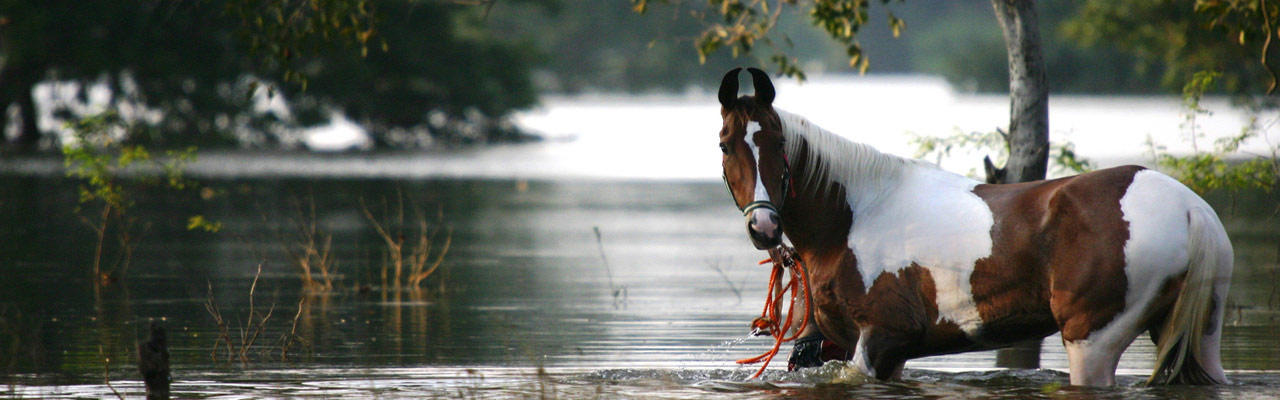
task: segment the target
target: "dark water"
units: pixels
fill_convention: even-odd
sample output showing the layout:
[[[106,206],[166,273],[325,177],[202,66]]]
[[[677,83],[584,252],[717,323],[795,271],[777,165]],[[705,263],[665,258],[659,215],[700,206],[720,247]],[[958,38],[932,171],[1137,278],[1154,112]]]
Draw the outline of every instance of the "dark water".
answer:
[[[1140,337],[1121,361],[1120,387],[1096,390],[1066,387],[1065,355],[1056,336],[1044,341],[1041,371],[992,371],[994,356],[990,351],[910,361],[905,382],[865,382],[837,364],[801,373],[784,373],[785,361],[775,362],[764,380],[746,381],[756,367],[738,367],[732,360],[757,355],[773,343],[747,336],[747,323],[761,311],[767,274],[745,237],[740,218],[717,183],[585,182],[485,180],[332,180],[277,179],[204,181],[201,192],[142,191],[130,213],[140,233],[123,277],[95,289],[90,263],[97,241],[81,217],[95,215],[87,208],[75,213],[76,185],[57,178],[0,177],[0,365],[4,382],[0,396],[25,398],[114,397],[113,389],[131,398],[142,394],[133,350],[153,318],[168,328],[176,396],[183,398],[335,397],[419,398],[558,397],[758,398],[935,397],[1272,398],[1280,380],[1280,348],[1276,267],[1280,228],[1272,215],[1278,196],[1258,193],[1212,199],[1224,215],[1238,255],[1223,353],[1233,385],[1211,388],[1139,388],[1152,363],[1150,340]],[[433,242],[438,251],[451,228],[450,247],[441,269],[422,282],[420,290],[396,290],[382,278],[386,246],[361,211],[361,199],[378,216],[398,198],[407,198],[408,222],[419,212],[440,232]],[[321,245],[330,234],[333,289],[304,291],[298,265],[287,248],[299,253],[299,227],[313,222]],[[262,325],[261,332],[242,357],[214,347],[220,332],[206,306],[210,290],[236,349]],[[186,230],[187,217],[199,214],[224,224],[218,234]],[[251,300],[259,319],[270,309],[266,324],[250,323],[250,289],[259,265],[263,268]],[[107,269],[118,261],[116,241],[108,241],[103,263]]]

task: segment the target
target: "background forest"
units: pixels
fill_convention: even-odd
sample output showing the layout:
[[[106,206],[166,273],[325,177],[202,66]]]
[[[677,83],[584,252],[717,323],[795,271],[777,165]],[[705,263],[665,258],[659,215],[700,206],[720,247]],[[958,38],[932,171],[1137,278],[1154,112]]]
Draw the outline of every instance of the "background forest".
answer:
[[[0,121],[10,151],[54,150],[67,140],[63,123],[110,108],[134,122],[125,141],[172,148],[190,145],[255,148],[299,148],[304,127],[326,124],[338,113],[365,128],[378,148],[420,148],[453,144],[528,139],[506,119],[514,111],[536,106],[540,95],[559,93],[706,91],[730,66],[771,64],[766,50],[734,58],[735,52],[713,52],[701,60],[695,48],[704,29],[721,16],[699,2],[665,2],[640,16],[636,2],[539,0],[482,2],[423,0],[281,2],[218,0],[97,2],[3,0],[0,6]],[[1233,31],[1209,15],[1197,15],[1192,1],[1040,2],[1043,49],[1053,93],[1173,94],[1199,69],[1227,72],[1219,90],[1256,93],[1266,84],[1264,70],[1246,46],[1220,46]],[[856,36],[870,74],[941,74],[961,92],[1004,92],[1008,84],[1004,45],[988,1],[906,2],[871,2],[869,17]],[[773,51],[787,54],[811,77],[827,73],[856,73],[843,46],[816,29],[806,7],[784,7],[771,36]]]

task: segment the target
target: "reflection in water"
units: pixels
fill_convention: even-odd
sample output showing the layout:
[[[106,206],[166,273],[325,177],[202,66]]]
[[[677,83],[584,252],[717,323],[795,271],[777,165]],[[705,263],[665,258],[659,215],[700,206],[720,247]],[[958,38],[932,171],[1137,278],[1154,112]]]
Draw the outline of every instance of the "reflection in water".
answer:
[[[766,375],[773,383],[741,382],[754,368],[736,366],[732,360],[757,354],[773,344],[763,339],[744,339],[749,321],[758,313],[768,270],[751,264],[762,256],[748,245],[738,216],[718,183],[574,183],[555,181],[458,180],[454,181],[312,180],[206,181],[225,195],[205,203],[173,200],[160,193],[141,197],[138,217],[152,222],[152,233],[139,243],[129,277],[104,289],[100,303],[94,300],[85,267],[93,239],[70,214],[51,203],[74,200],[74,187],[54,178],[0,178],[0,273],[0,343],[24,343],[0,348],[0,363],[16,397],[110,396],[102,381],[104,359],[110,357],[113,384],[128,395],[142,393],[131,354],[149,318],[164,318],[169,330],[176,396],[323,397],[537,396],[541,395],[711,397],[1038,396],[1047,385],[1066,381],[1060,371],[982,372],[993,364],[993,352],[971,353],[911,361],[910,382],[830,385],[808,374],[786,374],[777,366]],[[1280,370],[1277,312],[1267,305],[1279,231],[1269,219],[1277,194],[1248,194],[1232,208],[1224,198],[1211,198],[1224,215],[1239,257],[1231,301],[1237,316],[1226,328],[1223,360],[1244,385],[1191,394],[1125,387],[1100,393],[1105,396],[1247,397],[1280,382],[1275,375],[1243,372]],[[444,214],[443,224],[455,228],[445,262],[419,286],[395,287],[385,254],[387,243],[361,212],[360,199],[394,198],[398,192]],[[272,232],[291,228],[289,200],[299,193],[314,193],[314,227],[327,235],[333,288],[310,291],[300,278],[296,260]],[[235,341],[249,322],[249,291],[261,262],[253,308],[273,312],[245,365],[214,363],[209,354],[220,332],[202,305],[211,288]],[[1135,384],[1150,370],[1152,345],[1141,337],[1120,362],[1126,381]],[[202,214],[225,224],[218,234],[185,231],[184,215]],[[1045,340],[1043,366],[1060,370],[1067,366],[1059,338]],[[627,287],[627,307],[614,307],[614,288]],[[416,222],[394,224],[411,243]],[[1059,388],[1051,393],[1073,395],[1072,388]]]

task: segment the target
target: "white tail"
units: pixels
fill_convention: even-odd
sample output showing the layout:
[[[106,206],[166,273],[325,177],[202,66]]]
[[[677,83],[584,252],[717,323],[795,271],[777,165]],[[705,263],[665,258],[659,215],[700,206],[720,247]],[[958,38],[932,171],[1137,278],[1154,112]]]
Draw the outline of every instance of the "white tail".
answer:
[[[1233,250],[1223,227],[1212,210],[1206,207],[1193,207],[1188,212],[1189,234],[1188,247],[1189,263],[1183,286],[1173,307],[1158,332],[1157,357],[1154,371],[1146,383],[1153,385],[1181,383],[1186,384],[1214,384],[1227,383],[1219,357],[1219,343],[1226,291],[1229,284],[1233,259]],[[1212,338],[1206,342],[1206,335]]]

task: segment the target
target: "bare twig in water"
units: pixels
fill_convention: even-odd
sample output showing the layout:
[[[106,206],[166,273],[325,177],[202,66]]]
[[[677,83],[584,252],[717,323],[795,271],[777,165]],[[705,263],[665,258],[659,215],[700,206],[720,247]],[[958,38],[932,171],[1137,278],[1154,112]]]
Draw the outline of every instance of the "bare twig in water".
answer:
[[[741,284],[734,284],[724,270],[719,267],[719,260],[705,260],[707,266],[716,272],[729,287],[730,290],[734,293],[738,300],[739,305],[742,301],[742,290],[745,285],[745,277]],[[732,260],[730,257],[730,264],[732,264]]]
[[[297,311],[293,320],[291,328],[289,332],[282,335],[280,339],[280,357],[281,361],[287,361],[289,352],[298,339],[297,331],[299,322],[306,308],[306,304],[308,300],[308,296],[301,296],[297,307]]]
[[[262,269],[262,263],[259,262],[255,276],[250,288],[249,295],[249,303],[248,324],[242,327],[240,332],[241,338],[241,345],[238,353],[241,364],[247,366],[248,362],[247,354],[253,345],[266,328],[267,323],[273,312],[275,306],[274,302],[265,315],[259,319],[255,319],[257,314],[255,307],[255,295],[256,287],[260,277]]]
[[[397,200],[394,212],[383,199],[383,218],[376,218],[363,199],[359,200],[363,214],[385,245],[387,259],[382,272],[383,285],[386,286],[388,268],[393,274],[392,283],[397,294],[403,285],[414,291],[421,290],[421,282],[437,272],[450,248],[452,237],[452,227],[443,227],[443,212],[441,208],[437,209],[435,223],[429,223],[423,212],[415,211],[416,217],[413,229],[405,229],[405,202],[402,194],[397,193]],[[434,242],[441,233],[442,226],[444,230],[444,240],[439,249],[434,249]],[[409,271],[404,270],[407,265]]]
[[[105,384],[119,400],[125,400],[124,396],[115,389],[111,382],[109,373],[110,371],[110,357],[104,357],[104,382]],[[100,354],[102,350],[100,345],[99,350]]]
[[[232,347],[227,323],[222,316],[215,300],[211,283],[208,283],[208,295],[205,304],[206,309],[213,318],[218,328],[218,336],[211,351],[211,358],[214,363],[218,362],[217,352],[219,347],[225,344],[228,362],[230,360],[232,352]]]
[[[332,257],[332,234],[318,225],[317,221],[314,195],[310,195],[305,205],[295,198],[293,202],[298,217],[289,219],[293,226],[293,231],[289,238],[277,231],[277,237],[300,271],[305,291],[312,293],[323,293],[333,289],[333,281],[336,275],[337,266]]]
[[[273,314],[275,306],[274,301],[265,314],[256,310],[256,288],[262,272],[263,263],[259,263],[257,270],[249,291],[249,306],[247,324],[241,325],[237,331],[240,337],[238,346],[233,346],[227,323],[222,315],[215,301],[211,283],[209,285],[209,292],[205,305],[206,309],[213,318],[218,327],[219,333],[211,352],[211,357],[215,363],[218,362],[217,352],[219,347],[225,347],[227,354],[227,361],[230,362],[234,353],[244,367],[248,365],[248,354],[258,339],[265,331],[270,318]]]
[[[612,272],[603,248],[602,241],[602,235],[598,226],[592,228],[597,242],[599,253],[606,271],[611,294],[613,298],[613,304],[615,308],[621,306],[625,307],[627,299],[627,288],[624,286],[616,286],[612,278]]]

